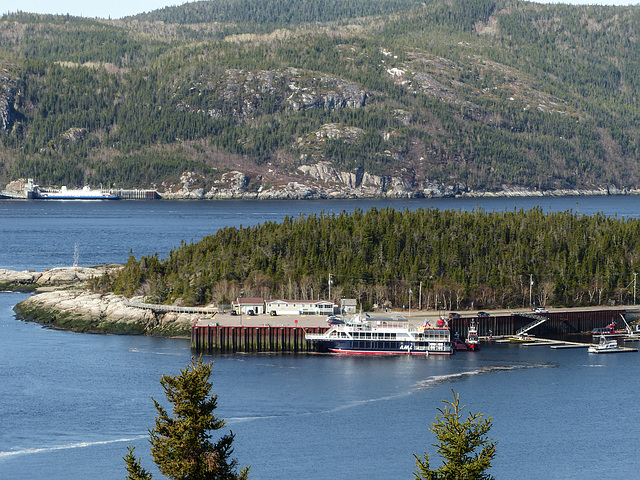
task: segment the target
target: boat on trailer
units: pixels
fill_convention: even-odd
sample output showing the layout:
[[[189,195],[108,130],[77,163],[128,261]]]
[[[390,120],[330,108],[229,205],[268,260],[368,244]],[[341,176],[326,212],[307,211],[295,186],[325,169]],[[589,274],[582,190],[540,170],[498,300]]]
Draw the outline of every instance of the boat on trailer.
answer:
[[[315,342],[318,351],[338,354],[363,355],[450,355],[454,353],[449,326],[445,319],[440,319],[434,327],[428,322],[419,327],[410,324],[408,319],[400,315],[393,316],[389,318],[372,318],[366,315],[358,314],[343,325],[334,325],[327,331],[321,334],[305,334],[306,340]]]

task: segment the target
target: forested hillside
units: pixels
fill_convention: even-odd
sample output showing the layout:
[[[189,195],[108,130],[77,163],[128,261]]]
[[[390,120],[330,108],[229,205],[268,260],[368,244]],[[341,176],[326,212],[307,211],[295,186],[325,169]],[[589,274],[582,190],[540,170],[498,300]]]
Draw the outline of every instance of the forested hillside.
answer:
[[[288,218],[281,223],[268,222],[260,226],[244,228],[225,228],[195,244],[183,244],[162,261],[156,256],[132,258],[116,277],[104,277],[94,282],[93,288],[129,295],[144,294],[150,301],[188,304],[229,303],[238,296],[293,299],[328,298],[329,274],[332,279],[331,300],[354,297],[368,310],[375,304],[399,308],[410,303],[418,305],[420,291],[423,308],[448,309],[529,307],[530,279],[532,299],[537,305],[573,306],[626,304],[633,300],[633,282],[640,258],[640,221],[611,218],[603,215],[583,216],[570,212],[544,214],[541,209],[509,212],[461,212],[432,210],[402,211],[374,209],[350,214]]]
[[[107,185],[121,187],[156,187],[162,191],[181,188],[189,171],[188,188],[210,192],[232,184],[238,192],[262,192],[297,182],[327,196],[335,194],[439,195],[470,191],[499,191],[510,185],[534,190],[616,188],[640,188],[640,36],[640,7],[546,5],[506,0],[437,0],[425,4],[409,0],[381,1],[377,0],[302,2],[283,0],[227,0],[223,2],[194,2],[118,21],[15,13],[0,18],[0,186],[17,178],[33,177],[40,185]]]

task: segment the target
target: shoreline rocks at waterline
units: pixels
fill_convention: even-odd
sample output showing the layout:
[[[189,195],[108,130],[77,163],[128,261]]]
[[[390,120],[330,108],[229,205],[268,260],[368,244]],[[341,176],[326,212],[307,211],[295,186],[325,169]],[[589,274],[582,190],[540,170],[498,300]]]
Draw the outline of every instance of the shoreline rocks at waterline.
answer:
[[[31,291],[46,287],[60,287],[80,284],[87,281],[92,278],[116,271],[122,268],[122,265],[115,264],[92,267],[78,267],[80,266],[51,268],[41,272],[31,270],[19,271],[0,269],[0,290]]]
[[[63,290],[39,293],[17,304],[14,309],[20,320],[36,322],[52,328],[87,333],[132,334],[172,337],[189,337],[191,328],[198,316],[193,314],[170,312],[155,312],[151,310],[132,307],[126,297],[118,295],[93,293],[92,292]]]

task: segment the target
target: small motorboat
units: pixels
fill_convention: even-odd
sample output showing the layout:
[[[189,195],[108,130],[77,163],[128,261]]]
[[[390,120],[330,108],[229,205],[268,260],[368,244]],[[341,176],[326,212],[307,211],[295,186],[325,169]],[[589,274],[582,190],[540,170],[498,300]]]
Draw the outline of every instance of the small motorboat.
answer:
[[[531,338],[527,333],[523,333],[518,335],[510,337],[509,340],[511,342],[518,343],[522,343],[535,342],[535,339]]]
[[[619,346],[617,340],[613,339],[608,339],[605,335],[601,335],[600,339],[598,344],[592,344],[588,349],[588,353],[612,353],[631,352],[638,350],[634,348],[623,347]]]

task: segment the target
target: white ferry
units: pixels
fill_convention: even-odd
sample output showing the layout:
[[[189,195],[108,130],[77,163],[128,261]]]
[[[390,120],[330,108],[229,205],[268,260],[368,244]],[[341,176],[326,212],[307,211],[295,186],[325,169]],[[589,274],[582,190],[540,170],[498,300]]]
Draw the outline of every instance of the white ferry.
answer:
[[[106,192],[99,190],[93,190],[86,186],[81,189],[69,189],[65,186],[61,186],[60,190],[48,191],[41,191],[37,192],[34,198],[39,199],[75,200],[116,200],[120,198],[112,192]]]
[[[420,327],[414,327],[404,316],[396,316],[389,318],[371,318],[366,315],[358,314],[343,325],[334,325],[327,331],[321,334],[305,334],[306,340],[316,342],[318,351],[342,354],[404,355],[452,355],[454,351],[451,341],[450,329],[445,319],[440,319],[435,326],[426,323]]]
[[[69,189],[64,185],[58,190],[43,190],[38,185],[34,184],[33,179],[28,179],[28,182],[25,186],[25,197],[31,199],[39,199],[43,200],[47,199],[64,200],[116,200],[120,197],[111,191],[97,190],[93,190],[86,186],[81,189]]]

